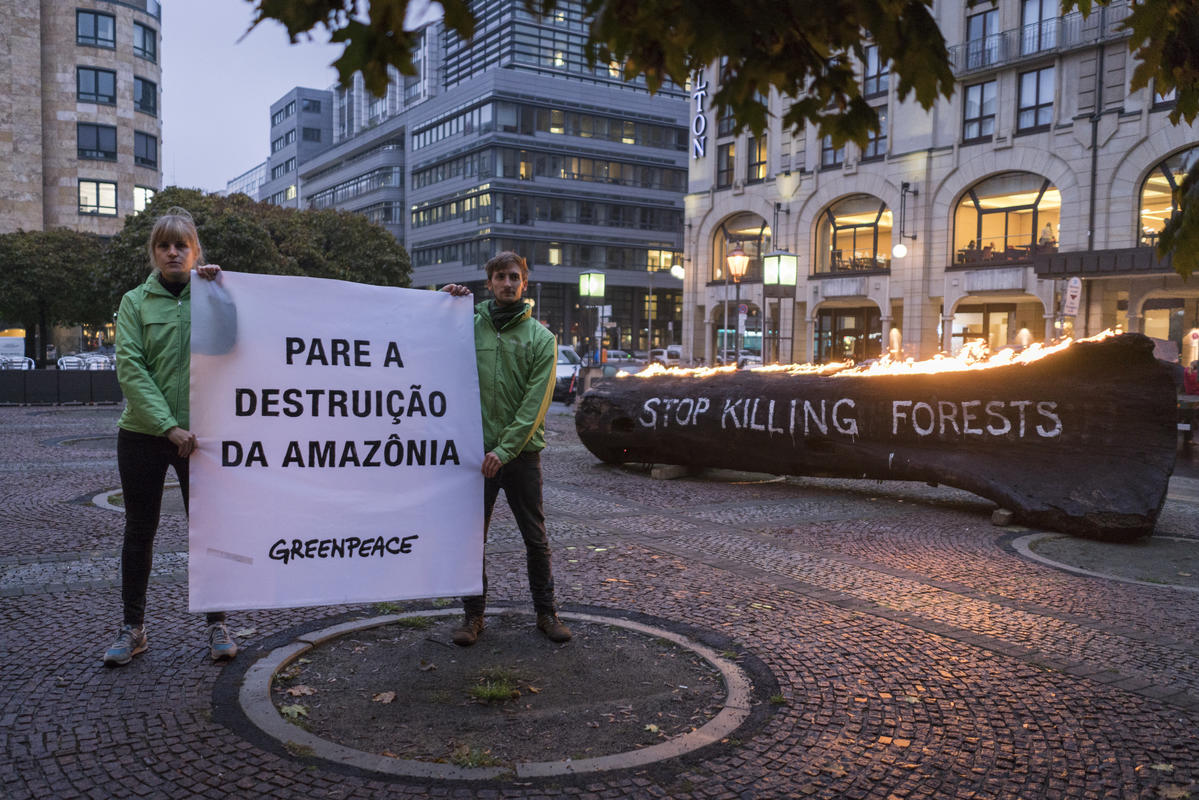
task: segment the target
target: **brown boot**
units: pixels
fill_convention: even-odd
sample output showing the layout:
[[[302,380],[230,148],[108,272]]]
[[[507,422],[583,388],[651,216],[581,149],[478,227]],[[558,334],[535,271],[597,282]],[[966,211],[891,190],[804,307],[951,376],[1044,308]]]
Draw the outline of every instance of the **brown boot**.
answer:
[[[556,613],[539,613],[537,616],[537,628],[549,639],[554,642],[559,643],[567,642],[572,638],[572,634],[569,628],[561,622]]]
[[[452,637],[454,644],[464,647],[474,645],[478,638],[485,626],[483,616],[479,616],[467,615],[461,626],[454,630]]]

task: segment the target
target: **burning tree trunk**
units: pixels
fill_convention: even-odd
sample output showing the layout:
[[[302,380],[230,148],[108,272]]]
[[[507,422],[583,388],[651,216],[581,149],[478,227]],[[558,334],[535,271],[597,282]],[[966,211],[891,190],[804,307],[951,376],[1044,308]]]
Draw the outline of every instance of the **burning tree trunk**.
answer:
[[[580,440],[603,461],[677,464],[791,474],[937,482],[967,490],[1011,508],[1021,523],[1109,541],[1129,541],[1151,534],[1165,497],[1176,449],[1176,397],[1168,370],[1153,357],[1152,341],[1135,333],[1095,342],[1081,342],[1033,363],[933,374],[818,376],[747,370],[699,377],[672,374],[616,379],[600,385],[583,397],[575,419]]]

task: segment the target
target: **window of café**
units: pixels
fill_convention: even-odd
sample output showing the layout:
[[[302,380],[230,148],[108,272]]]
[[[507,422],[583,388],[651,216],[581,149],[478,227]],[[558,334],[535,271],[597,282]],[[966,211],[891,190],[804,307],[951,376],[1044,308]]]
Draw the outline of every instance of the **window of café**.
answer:
[[[815,323],[815,362],[820,363],[849,360],[858,362],[879,356],[882,351],[881,316],[877,306],[818,309]]]
[[[1199,145],[1177,153],[1161,162],[1150,171],[1141,187],[1139,221],[1140,231],[1139,240],[1141,245],[1156,246],[1159,234],[1173,213],[1173,194],[1185,175],[1189,167],[1199,155]]]
[[[893,225],[892,214],[883,201],[871,195],[860,194],[849,196],[835,203],[824,211],[817,222],[816,273],[871,271],[889,269]]]
[[[712,282],[724,282],[727,278],[731,283],[731,276],[727,274],[727,254],[738,244],[750,259],[741,283],[748,283],[762,280],[762,256],[772,249],[772,238],[771,229],[765,219],[751,212],[741,212],[728,219],[718,227],[713,238],[712,259]]]
[[[1060,228],[1061,195],[1049,180],[1033,173],[1013,172],[991,177],[973,186],[962,198],[956,210],[954,224],[955,264],[984,266],[1028,262],[1036,252],[1056,252]]]

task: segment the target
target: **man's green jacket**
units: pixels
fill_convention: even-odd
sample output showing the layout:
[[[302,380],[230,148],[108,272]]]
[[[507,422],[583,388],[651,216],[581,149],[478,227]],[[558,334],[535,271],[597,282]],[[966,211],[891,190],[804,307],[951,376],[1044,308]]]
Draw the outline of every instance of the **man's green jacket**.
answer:
[[[476,304],[474,324],[485,452],[494,452],[503,464],[522,452],[539,451],[545,447],[544,419],[553,395],[557,352],[555,336],[532,317],[532,302],[525,300],[525,311],[510,320],[498,331],[493,323],[490,311],[492,300]]]
[[[190,282],[177,298],[162,286],[155,270],[144,283],[123,295],[117,316],[115,349],[117,377],[127,402],[118,424],[120,428],[134,432],[160,436],[173,427],[189,428],[190,322]]]

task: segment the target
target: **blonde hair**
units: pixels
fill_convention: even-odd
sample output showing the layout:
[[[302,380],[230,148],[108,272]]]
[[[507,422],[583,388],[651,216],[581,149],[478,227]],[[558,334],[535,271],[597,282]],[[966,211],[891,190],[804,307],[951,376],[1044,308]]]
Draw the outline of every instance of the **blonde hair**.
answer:
[[[163,215],[156,220],[149,239],[148,248],[150,263],[153,269],[155,264],[154,253],[158,243],[167,240],[183,240],[197,255],[196,264],[205,264],[203,250],[198,238],[198,233],[193,217],[185,208],[174,206],[168,209]]]

